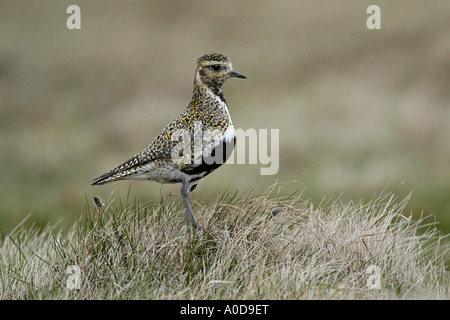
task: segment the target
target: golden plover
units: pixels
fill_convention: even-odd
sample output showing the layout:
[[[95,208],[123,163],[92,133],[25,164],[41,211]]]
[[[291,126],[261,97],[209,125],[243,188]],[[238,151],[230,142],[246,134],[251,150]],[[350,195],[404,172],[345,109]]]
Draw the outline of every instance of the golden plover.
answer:
[[[234,147],[235,141],[235,131],[225,99],[221,88],[225,81],[231,77],[246,78],[245,76],[233,70],[231,61],[227,56],[217,53],[208,53],[198,59],[195,74],[193,94],[191,101],[183,113],[166,126],[156,138],[143,151],[102,175],[92,180],[92,185],[98,185],[119,180],[149,180],[161,183],[181,183],[181,194],[185,204],[187,227],[189,233],[191,225],[199,229],[205,229],[197,223],[193,214],[189,198],[189,194],[204,177],[216,169],[228,159]]]

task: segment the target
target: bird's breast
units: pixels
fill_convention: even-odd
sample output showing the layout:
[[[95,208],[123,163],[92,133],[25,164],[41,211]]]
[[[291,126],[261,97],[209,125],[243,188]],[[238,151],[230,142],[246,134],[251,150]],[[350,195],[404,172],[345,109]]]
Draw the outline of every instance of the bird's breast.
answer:
[[[235,135],[235,129],[233,125],[231,124],[225,131],[223,135],[223,139],[226,143],[230,143],[230,142],[234,141]]]

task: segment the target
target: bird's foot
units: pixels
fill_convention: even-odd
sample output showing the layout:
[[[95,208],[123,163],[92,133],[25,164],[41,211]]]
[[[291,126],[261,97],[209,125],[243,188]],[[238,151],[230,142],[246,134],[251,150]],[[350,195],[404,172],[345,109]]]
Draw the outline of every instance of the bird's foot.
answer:
[[[192,225],[193,229],[195,229],[200,233],[204,233],[207,229],[207,227],[199,225],[200,224],[195,223],[193,224]],[[191,232],[191,225],[188,225],[187,232],[189,235]]]

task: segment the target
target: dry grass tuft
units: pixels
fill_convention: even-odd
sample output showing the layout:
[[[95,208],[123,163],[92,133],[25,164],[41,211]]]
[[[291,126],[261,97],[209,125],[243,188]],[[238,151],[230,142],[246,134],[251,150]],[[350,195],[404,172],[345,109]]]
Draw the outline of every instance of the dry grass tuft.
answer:
[[[450,249],[444,236],[439,235],[433,225],[425,225],[423,220],[413,221],[401,212],[410,197],[398,202],[393,194],[385,194],[372,201],[344,204],[338,200],[321,203],[318,207],[296,195],[281,197],[277,196],[280,186],[276,183],[263,195],[254,195],[251,191],[242,194],[226,192],[206,206],[193,205],[199,220],[210,225],[207,232],[187,236],[182,203],[169,197],[158,203],[115,204],[111,198],[104,202],[98,197],[95,202],[103,205],[88,209],[88,214],[67,230],[56,232],[53,225],[40,230],[18,227],[0,243],[0,299],[258,299],[367,299],[448,298],[449,277],[444,265]],[[68,272],[70,266],[76,266],[76,273]],[[374,288],[379,275],[380,289]],[[74,279],[78,281],[79,289],[74,288]]]

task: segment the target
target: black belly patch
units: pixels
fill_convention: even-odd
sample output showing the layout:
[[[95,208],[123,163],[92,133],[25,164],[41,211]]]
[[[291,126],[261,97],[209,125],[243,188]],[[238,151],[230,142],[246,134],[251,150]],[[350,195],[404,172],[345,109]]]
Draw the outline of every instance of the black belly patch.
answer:
[[[183,172],[189,175],[195,175],[199,174],[204,173],[203,177],[207,175],[219,167],[226,162],[231,155],[235,145],[236,137],[230,142],[223,141],[222,143],[212,150],[211,155],[203,156],[201,164],[196,164],[190,165],[182,169],[182,173]]]

